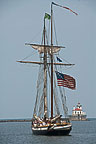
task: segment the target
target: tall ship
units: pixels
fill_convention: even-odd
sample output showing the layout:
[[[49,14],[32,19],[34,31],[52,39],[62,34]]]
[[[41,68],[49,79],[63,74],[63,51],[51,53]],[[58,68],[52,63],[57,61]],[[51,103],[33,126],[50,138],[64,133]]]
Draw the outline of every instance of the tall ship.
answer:
[[[51,4],[51,14],[45,13],[44,18],[43,34],[42,38],[42,42],[41,44],[37,44],[27,43],[25,44],[30,46],[34,49],[38,51],[40,57],[40,61],[39,61],[20,60],[16,62],[34,64],[39,65],[38,79],[37,82],[37,91],[34,109],[32,121],[32,128],[33,134],[38,135],[69,135],[70,132],[72,128],[72,125],[69,120],[68,115],[68,109],[66,104],[66,100],[65,91],[64,87],[74,90],[76,89],[76,84],[75,79],[71,76],[62,72],[62,66],[66,66],[71,67],[69,66],[74,66],[74,64],[66,63],[68,62],[63,63],[63,59],[62,61],[59,56],[59,51],[64,49],[65,47],[57,45],[59,44],[54,45],[53,42],[54,38],[53,31],[54,30],[53,25],[53,6],[55,6],[63,8],[68,10],[76,15],[78,14],[76,13],[69,8],[67,7],[62,6],[53,2]],[[48,21],[48,19],[51,26],[50,38],[51,40],[50,45],[47,39],[46,24]]]
[[[72,115],[69,115],[70,120],[75,121],[86,121],[87,120],[87,116],[85,112],[83,111],[82,106],[80,103],[79,101],[76,107],[74,106],[73,105]]]

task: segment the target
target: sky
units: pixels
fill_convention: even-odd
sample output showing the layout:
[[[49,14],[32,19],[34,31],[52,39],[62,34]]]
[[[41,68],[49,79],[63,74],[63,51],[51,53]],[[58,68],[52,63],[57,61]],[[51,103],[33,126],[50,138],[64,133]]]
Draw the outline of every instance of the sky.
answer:
[[[32,117],[35,99],[36,93],[36,83],[38,71],[38,66],[29,65],[16,63],[16,60],[22,59],[31,54],[32,54],[32,60],[38,60],[38,53],[33,51],[31,47],[24,46],[26,42],[41,43],[43,24],[43,20],[45,12],[50,13],[50,6],[52,1],[50,0],[0,0],[0,119],[21,118],[30,118]],[[77,89],[74,91],[66,89],[67,103],[69,110],[69,114],[71,114],[73,105],[76,105],[79,101],[82,105],[83,109],[86,113],[88,117],[96,118],[96,90],[95,92],[96,84],[96,55],[95,57],[96,51],[96,0],[55,0],[53,1],[57,3],[68,7],[78,13],[78,16],[76,16],[72,13],[68,11],[55,6],[54,7],[54,13],[55,23],[58,41],[59,44],[67,47],[60,54],[61,58],[65,59],[71,63],[75,63],[75,66],[70,69],[64,69],[64,73],[71,74],[76,80]]]

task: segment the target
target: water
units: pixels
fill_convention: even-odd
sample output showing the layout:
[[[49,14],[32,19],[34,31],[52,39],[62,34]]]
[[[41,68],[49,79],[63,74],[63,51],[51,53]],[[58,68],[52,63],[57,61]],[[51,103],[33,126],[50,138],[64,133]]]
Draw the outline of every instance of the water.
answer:
[[[41,144],[96,144],[96,118],[95,120],[85,121],[77,121],[72,122],[73,129],[72,130],[70,134],[70,136],[36,136],[32,134],[31,127],[31,122],[10,122],[0,123],[0,144],[38,144],[36,143]]]

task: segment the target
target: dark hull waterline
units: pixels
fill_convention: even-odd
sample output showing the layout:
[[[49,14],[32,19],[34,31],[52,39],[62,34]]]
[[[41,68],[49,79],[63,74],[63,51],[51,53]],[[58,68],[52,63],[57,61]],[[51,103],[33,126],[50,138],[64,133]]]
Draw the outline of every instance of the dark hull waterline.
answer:
[[[46,131],[34,131],[33,129],[33,134],[36,135],[43,135],[56,136],[60,136],[69,135],[69,134],[71,130],[60,130]]]
[[[51,129],[47,130],[34,130],[32,129],[33,134],[36,135],[43,135],[56,136],[60,136],[69,135],[70,131],[71,131],[72,127],[64,129],[53,129],[49,130]]]

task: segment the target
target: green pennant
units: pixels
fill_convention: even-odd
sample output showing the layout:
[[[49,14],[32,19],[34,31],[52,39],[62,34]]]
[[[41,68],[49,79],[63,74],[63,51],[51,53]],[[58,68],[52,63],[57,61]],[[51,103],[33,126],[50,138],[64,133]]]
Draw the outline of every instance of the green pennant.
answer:
[[[45,17],[43,18],[50,20],[51,18],[51,16],[47,13],[45,13]]]

